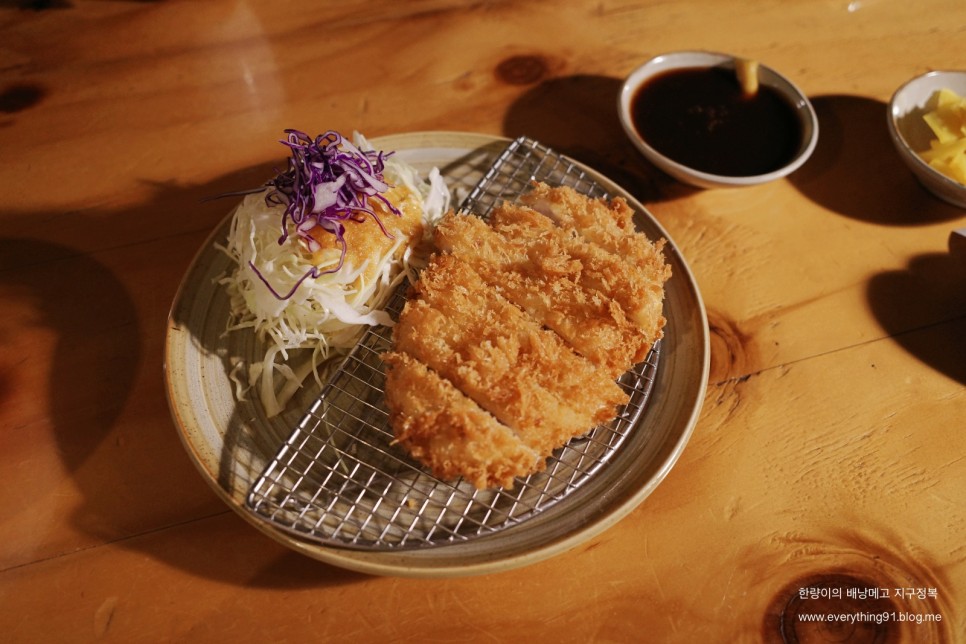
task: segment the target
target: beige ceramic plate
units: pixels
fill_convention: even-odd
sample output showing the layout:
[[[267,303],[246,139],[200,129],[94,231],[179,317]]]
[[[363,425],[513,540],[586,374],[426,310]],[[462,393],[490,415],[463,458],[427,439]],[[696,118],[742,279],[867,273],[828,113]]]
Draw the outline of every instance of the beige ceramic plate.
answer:
[[[241,332],[225,333],[229,312],[227,296],[216,280],[229,268],[229,258],[214,245],[225,240],[230,216],[215,230],[196,256],[176,297],[169,317],[165,352],[167,393],[174,420],[187,451],[203,476],[223,500],[260,531],[279,542],[310,557],[345,568],[373,574],[437,577],[487,573],[533,563],[564,551],[604,531],[640,504],[665,477],[686,445],[700,410],[709,371],[709,338],[705,310],[691,272],[670,239],[665,253],[674,273],[667,286],[665,312],[667,320],[658,372],[638,440],[628,442],[605,471],[596,475],[586,501],[572,504],[556,512],[538,516],[503,532],[463,544],[397,552],[353,550],[321,545],[285,533],[253,515],[244,506],[249,488],[289,434],[318,390],[310,385],[284,415],[268,420],[256,402],[236,400],[229,374],[236,359],[254,357],[257,351],[251,334]],[[370,141],[377,149],[392,150],[423,171],[438,167],[458,194],[470,190],[509,141],[487,135],[442,132],[395,135]],[[620,187],[590,169],[584,169],[613,196],[622,195],[639,211],[638,228],[653,238],[669,237],[660,225]]]

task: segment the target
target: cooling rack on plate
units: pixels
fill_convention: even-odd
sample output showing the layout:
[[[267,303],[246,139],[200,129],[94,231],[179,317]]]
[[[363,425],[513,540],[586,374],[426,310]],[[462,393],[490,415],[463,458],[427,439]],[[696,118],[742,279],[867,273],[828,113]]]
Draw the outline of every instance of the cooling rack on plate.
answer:
[[[631,398],[614,421],[596,427],[553,453],[545,471],[517,480],[512,489],[477,490],[467,482],[435,479],[394,444],[383,399],[384,371],[379,355],[390,349],[391,329],[371,326],[338,369],[250,489],[245,506],[258,517],[290,534],[327,545],[374,550],[395,550],[446,546],[492,535],[522,523],[574,495],[604,467],[638,425],[649,400],[660,358],[660,341],[644,361],[622,376],[619,382]],[[462,209],[485,217],[498,202],[513,200],[527,190],[532,180],[568,186],[591,197],[608,197],[606,191],[573,162],[534,140],[522,137],[512,141],[462,203]],[[386,307],[396,317],[404,305],[406,285],[401,286]]]

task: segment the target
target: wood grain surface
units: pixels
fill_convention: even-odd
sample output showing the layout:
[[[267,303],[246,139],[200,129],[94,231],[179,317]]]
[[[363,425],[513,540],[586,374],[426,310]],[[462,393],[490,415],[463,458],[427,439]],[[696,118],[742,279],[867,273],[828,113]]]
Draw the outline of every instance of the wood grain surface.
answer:
[[[305,641],[495,642],[965,642],[966,633],[966,260],[949,246],[951,230],[966,227],[966,214],[926,193],[896,157],[886,130],[886,102],[903,81],[931,69],[966,69],[966,5],[960,0],[763,0],[499,2],[449,0],[308,2],[289,0],[9,0],[0,3],[0,281],[0,637],[11,642]],[[704,409],[689,445],[663,484],[623,521],[577,549],[529,567],[485,576],[434,581],[361,575],[314,561],[268,540],[214,496],[183,451],[165,399],[162,356],[167,313],[189,262],[229,205],[206,197],[260,183],[284,155],[277,141],[287,127],[382,135],[431,129],[531,136],[597,169],[640,199],[670,233],[693,269],[708,309],[713,358]],[[809,95],[819,116],[820,140],[812,159],[789,179],[756,187],[699,191],[674,182],[646,163],[621,133],[615,106],[621,79],[650,56],[676,49],[707,49],[755,59],[786,74]],[[807,614],[853,616],[842,622],[805,622]]]

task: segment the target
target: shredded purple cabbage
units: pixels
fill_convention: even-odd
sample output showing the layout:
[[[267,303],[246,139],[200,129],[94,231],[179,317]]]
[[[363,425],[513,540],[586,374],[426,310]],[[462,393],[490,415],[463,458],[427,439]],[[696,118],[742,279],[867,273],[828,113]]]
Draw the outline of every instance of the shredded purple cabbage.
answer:
[[[341,249],[340,260],[334,268],[324,271],[314,266],[302,276],[287,294],[279,294],[251,261],[251,268],[278,299],[289,299],[306,279],[340,271],[346,255],[345,220],[361,222],[367,217],[373,218],[386,237],[393,238],[369,203],[372,198],[380,200],[393,214],[400,215],[400,211],[383,195],[390,187],[383,179],[385,160],[391,153],[362,151],[335,131],[329,131],[313,139],[301,131],[286,129],[287,140],[280,141],[291,149],[287,170],[279,173],[261,188],[269,191],[265,198],[266,204],[284,206],[279,244],[284,244],[293,233],[314,253],[320,245],[308,232],[317,226],[334,235]]]

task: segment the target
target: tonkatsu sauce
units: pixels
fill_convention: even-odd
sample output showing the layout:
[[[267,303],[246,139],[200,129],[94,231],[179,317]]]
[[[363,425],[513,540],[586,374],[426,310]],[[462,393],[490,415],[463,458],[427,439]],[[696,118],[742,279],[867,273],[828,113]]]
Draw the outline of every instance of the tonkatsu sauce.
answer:
[[[654,149],[677,162],[694,169],[714,174],[732,176],[753,176],[775,171],[791,161],[799,148],[802,126],[792,106],[771,87],[761,84],[754,96],[744,96],[733,71],[720,68],[688,68],[664,72],[644,84],[632,99],[631,114],[634,125],[641,137]]]

